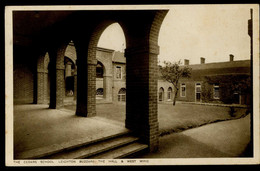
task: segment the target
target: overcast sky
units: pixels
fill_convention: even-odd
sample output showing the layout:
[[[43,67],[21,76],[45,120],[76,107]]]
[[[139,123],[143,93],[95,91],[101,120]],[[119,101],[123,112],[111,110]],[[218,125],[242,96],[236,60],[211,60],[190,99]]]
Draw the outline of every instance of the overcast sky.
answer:
[[[189,59],[191,64],[196,64],[200,63],[200,57],[206,58],[206,63],[228,61],[229,59],[229,54],[233,54],[235,56],[235,60],[239,60],[250,59],[250,38],[248,34],[248,19],[250,19],[250,7],[242,5],[195,5],[183,6],[180,5],[176,6],[171,6],[170,9],[163,22],[160,30],[158,43],[160,47],[159,61],[175,61]],[[121,51],[125,48],[125,38],[121,27],[116,23],[111,25],[105,30],[101,36],[98,46]]]

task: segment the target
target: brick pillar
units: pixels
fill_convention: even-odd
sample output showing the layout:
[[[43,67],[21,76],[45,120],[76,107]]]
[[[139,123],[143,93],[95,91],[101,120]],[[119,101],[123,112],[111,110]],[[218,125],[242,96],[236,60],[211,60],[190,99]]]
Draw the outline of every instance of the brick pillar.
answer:
[[[44,102],[45,96],[44,98],[45,91],[44,84],[45,82],[44,77],[45,73],[44,69],[37,69],[37,104],[44,104]]]
[[[134,131],[140,137],[143,142],[149,144],[150,151],[157,151],[159,143],[159,139],[157,99],[157,81],[158,75],[157,57],[159,53],[159,46],[150,42],[151,44],[137,47],[128,48],[125,53],[126,57],[126,87],[127,91],[126,98],[126,122],[125,120],[126,127]]]
[[[63,102],[65,95],[65,84],[64,69],[65,69],[64,66],[57,66],[56,69],[56,108],[60,108],[64,106]]]
[[[76,115],[81,116],[88,117],[95,116],[96,114],[96,98],[95,100],[96,94],[96,70],[97,60],[92,58],[91,51],[97,50],[95,49],[97,48],[92,48],[95,50],[89,50],[85,48],[85,46],[81,45],[83,46],[78,46],[77,51],[77,102]]]
[[[51,88],[50,97],[50,108],[54,108],[54,109],[63,107],[64,105],[63,100],[64,102],[65,92],[65,79],[64,72],[65,68],[64,63],[64,55],[66,46],[60,46],[60,47],[54,50],[53,48],[51,52],[50,53],[51,58],[50,65],[51,85],[50,90]]]
[[[75,64],[74,75],[74,100],[78,99],[77,98],[77,67]]]
[[[44,75],[44,104],[48,104],[49,102],[49,91],[48,88],[49,90],[48,81],[49,81],[48,78],[49,80],[48,70],[45,70]]]
[[[113,94],[112,89],[112,83],[113,85],[112,75],[104,75],[103,78],[103,83],[104,87],[103,85],[104,93],[104,98],[107,100],[105,101],[112,102],[112,92]]]

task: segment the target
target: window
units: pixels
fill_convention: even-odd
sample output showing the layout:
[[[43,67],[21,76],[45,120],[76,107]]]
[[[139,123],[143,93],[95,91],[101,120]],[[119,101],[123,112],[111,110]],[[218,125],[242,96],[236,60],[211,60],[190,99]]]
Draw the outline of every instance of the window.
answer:
[[[219,85],[218,84],[214,84],[213,87],[214,91],[213,89],[213,98],[215,99],[219,99],[220,98],[219,89]]]
[[[116,79],[122,79],[122,70],[121,66],[116,66]]]
[[[163,101],[164,97],[164,89],[161,87],[159,90],[159,101]]]
[[[196,102],[200,102],[201,100],[201,83],[196,83],[195,88],[195,95],[196,97],[195,98]]]
[[[200,83],[196,83],[196,93],[201,93],[201,84]]]
[[[180,96],[182,97],[186,97],[186,84],[184,83],[182,83],[181,86]]]
[[[121,88],[118,93],[118,101],[122,101],[125,102],[126,100],[126,89],[125,88]]]
[[[98,88],[96,91],[96,98],[98,99],[102,99],[103,97],[103,88]]]
[[[172,99],[172,89],[173,88],[169,87],[167,93],[167,99],[170,100]]]
[[[96,68],[96,78],[103,78],[103,67],[102,63],[98,62]]]

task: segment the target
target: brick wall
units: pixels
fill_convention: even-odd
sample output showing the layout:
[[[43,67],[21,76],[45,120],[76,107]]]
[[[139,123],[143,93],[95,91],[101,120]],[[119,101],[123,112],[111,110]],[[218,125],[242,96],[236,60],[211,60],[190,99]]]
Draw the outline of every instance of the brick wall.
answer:
[[[33,74],[31,70],[25,65],[20,65],[18,66],[14,66],[14,74],[13,78],[14,82],[13,86],[14,90],[14,102],[15,104],[20,103],[33,103],[33,95],[34,87],[33,82],[34,84],[33,78]]]

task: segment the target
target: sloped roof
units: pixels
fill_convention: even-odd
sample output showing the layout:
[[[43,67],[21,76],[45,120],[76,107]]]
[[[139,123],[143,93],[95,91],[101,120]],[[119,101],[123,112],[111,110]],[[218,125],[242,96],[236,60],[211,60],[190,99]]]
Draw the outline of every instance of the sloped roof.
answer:
[[[115,51],[113,55],[112,60],[114,62],[122,63],[126,63],[126,59],[123,52]]]
[[[185,65],[180,66],[183,67],[187,66],[191,68],[192,69],[191,74],[191,78],[183,78],[181,79],[198,80],[205,76],[224,75],[250,75],[251,73],[251,61],[249,60],[242,60],[238,61],[230,61],[226,62],[210,63],[203,64]],[[162,76],[160,72],[158,73],[159,79],[162,79]]]

